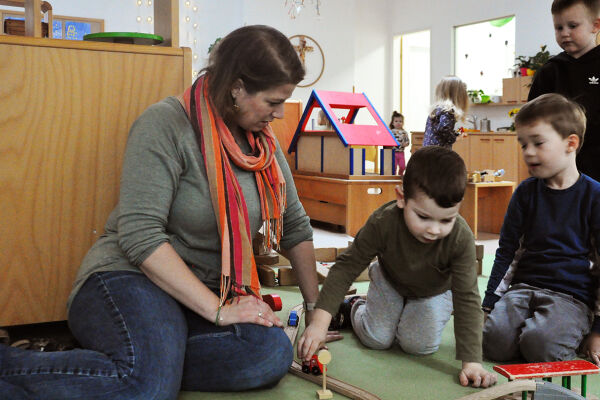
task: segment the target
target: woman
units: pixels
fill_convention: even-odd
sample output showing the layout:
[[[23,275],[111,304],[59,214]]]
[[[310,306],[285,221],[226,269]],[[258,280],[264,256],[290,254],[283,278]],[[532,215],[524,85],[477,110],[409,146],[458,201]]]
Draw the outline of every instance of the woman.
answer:
[[[0,388],[14,399],[41,396],[46,399],[84,398],[89,399],[174,399],[180,390],[235,391],[275,385],[285,374],[293,359],[291,344],[281,328],[282,323],[262,300],[252,253],[252,237],[262,228],[269,245],[279,246],[297,272],[303,297],[308,304],[316,301],[318,291],[311,226],[297,196],[290,172],[268,122],[283,117],[283,104],[305,73],[289,40],[275,29],[264,26],[247,26],[228,34],[211,53],[208,67],[191,88],[177,98],[168,98],[150,107],[132,126],[124,158],[119,203],[108,219],[104,233],[82,262],[69,302],[69,327],[84,349],[46,354],[0,346]]]

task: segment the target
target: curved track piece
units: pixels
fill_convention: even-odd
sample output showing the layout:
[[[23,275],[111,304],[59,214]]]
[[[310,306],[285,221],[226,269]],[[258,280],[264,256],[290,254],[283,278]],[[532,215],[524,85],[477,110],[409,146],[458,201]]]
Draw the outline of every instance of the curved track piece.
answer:
[[[328,374],[327,379],[327,387],[331,390],[355,400],[381,400],[379,397],[365,390],[332,377]],[[301,378],[312,382],[318,385],[322,385],[322,377],[302,372],[302,367],[298,362],[294,361],[289,369],[289,372]],[[295,326],[288,326],[284,327],[284,331],[294,347],[300,323]],[[302,304],[300,304],[294,307],[289,311],[296,311],[298,316],[298,320],[299,322],[304,311]]]
[[[532,380],[516,380],[500,385],[496,386],[462,397],[456,400],[490,400],[497,399],[501,397],[515,392],[530,391],[535,391],[537,387],[536,381]]]

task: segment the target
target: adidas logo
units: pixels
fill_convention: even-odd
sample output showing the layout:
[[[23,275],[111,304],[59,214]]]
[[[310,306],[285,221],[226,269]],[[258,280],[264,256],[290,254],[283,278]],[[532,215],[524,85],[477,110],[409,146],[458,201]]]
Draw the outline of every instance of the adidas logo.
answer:
[[[588,78],[590,86],[591,85],[598,85],[599,83],[599,78],[598,78],[594,76],[593,76],[589,78]]]

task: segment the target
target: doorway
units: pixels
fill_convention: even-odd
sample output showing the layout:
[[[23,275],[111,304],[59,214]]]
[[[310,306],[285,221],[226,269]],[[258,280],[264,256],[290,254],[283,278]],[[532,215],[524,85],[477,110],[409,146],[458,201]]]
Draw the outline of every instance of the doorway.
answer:
[[[394,63],[393,68],[393,109],[398,111],[404,115],[404,129],[409,132],[414,131],[423,132],[430,105],[430,31],[426,30],[402,35],[394,37],[393,52]],[[411,155],[406,153],[407,160]]]

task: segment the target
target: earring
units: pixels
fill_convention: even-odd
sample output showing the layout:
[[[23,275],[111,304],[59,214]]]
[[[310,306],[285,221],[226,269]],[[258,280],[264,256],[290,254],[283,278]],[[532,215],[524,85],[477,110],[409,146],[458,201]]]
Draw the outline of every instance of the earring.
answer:
[[[236,99],[237,98],[233,97],[233,109],[235,112],[239,112],[240,108],[236,103]]]

